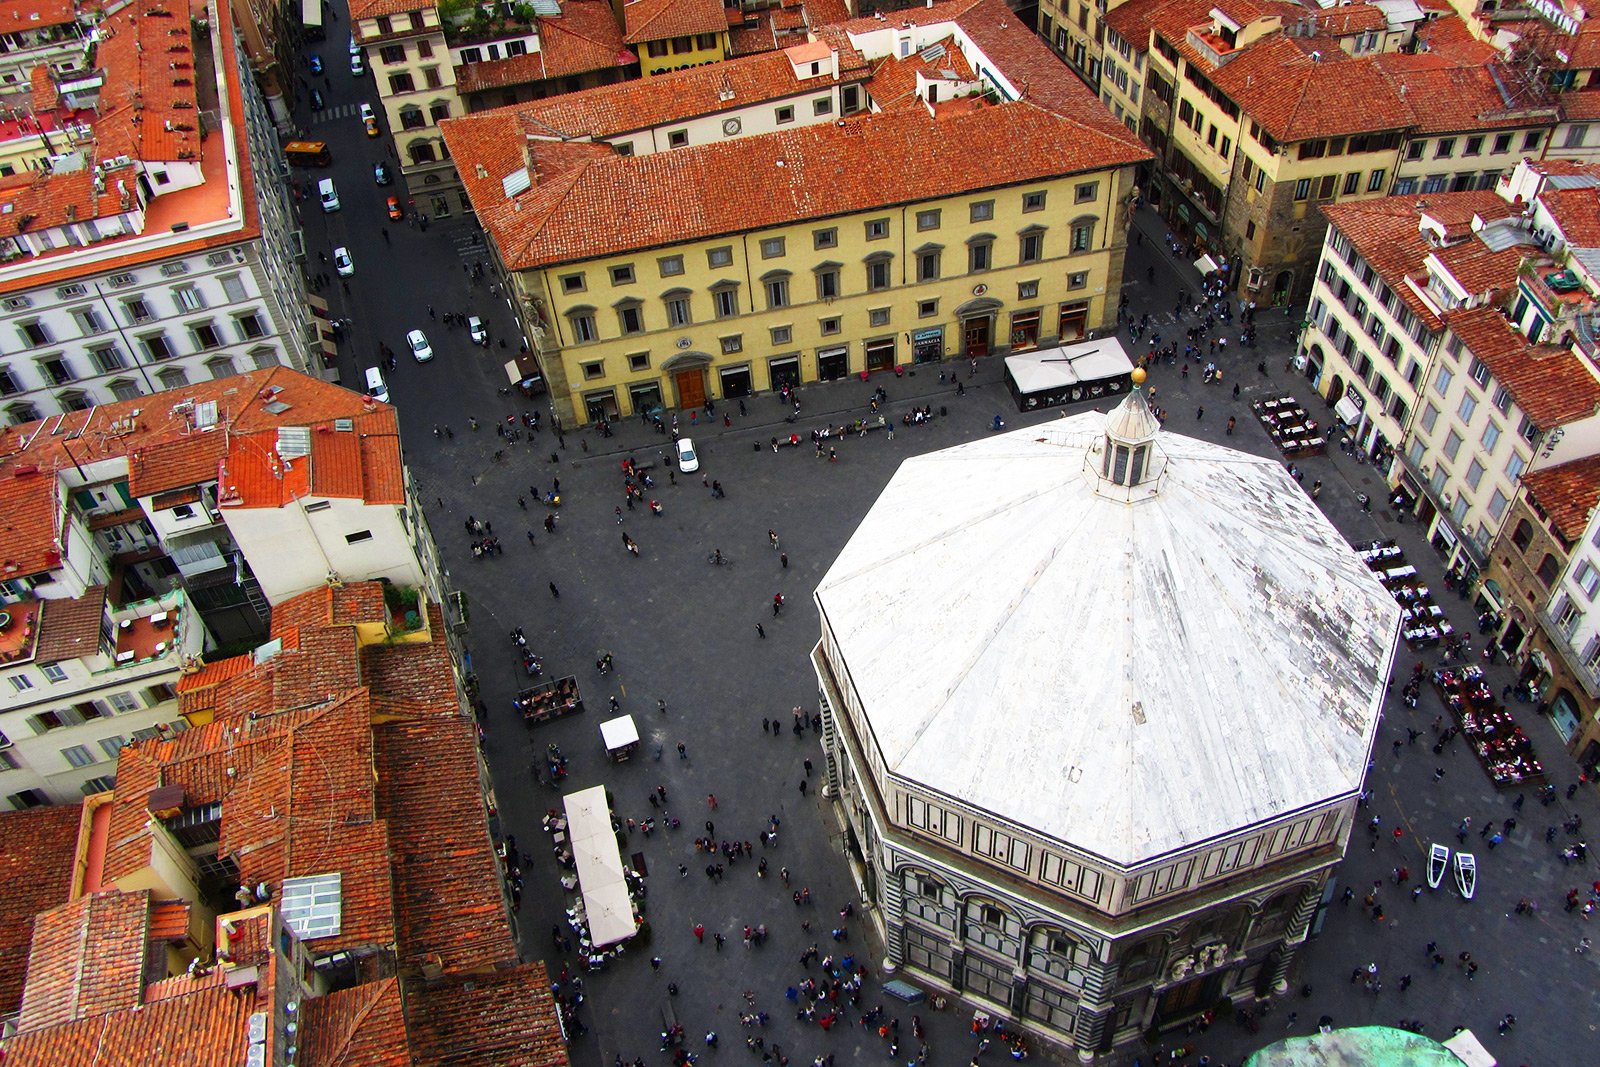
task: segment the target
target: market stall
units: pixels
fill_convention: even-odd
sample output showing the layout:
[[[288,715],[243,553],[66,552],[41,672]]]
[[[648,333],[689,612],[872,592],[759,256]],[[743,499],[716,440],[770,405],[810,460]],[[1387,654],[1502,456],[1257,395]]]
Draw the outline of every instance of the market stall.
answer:
[[[638,928],[604,786],[597,786],[570,794],[564,800],[570,845],[576,864],[580,897],[581,920],[587,927],[591,948],[598,949],[631,938]]]
[[[1130,387],[1133,363],[1118,337],[1112,336],[1005,357],[1006,383],[1020,412],[1095,399],[1108,395],[1120,395]]]
[[[569,676],[523,690],[513,698],[513,707],[530,726],[582,711],[583,706],[576,678]]]
[[[635,753],[639,746],[640,738],[635,721],[631,715],[623,715],[603,722],[599,726],[603,742],[609,759],[614,763],[626,761]]]

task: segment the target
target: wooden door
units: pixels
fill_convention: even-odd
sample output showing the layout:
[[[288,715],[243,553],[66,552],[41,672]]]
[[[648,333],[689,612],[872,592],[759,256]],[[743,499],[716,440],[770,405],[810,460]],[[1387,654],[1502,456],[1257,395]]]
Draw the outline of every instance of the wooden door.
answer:
[[[704,372],[700,369],[679,371],[674,377],[680,408],[686,409],[702,407],[706,399]]]
[[[990,340],[990,321],[988,316],[966,320],[963,327],[964,353],[967,358],[975,358],[986,355],[989,350]]]

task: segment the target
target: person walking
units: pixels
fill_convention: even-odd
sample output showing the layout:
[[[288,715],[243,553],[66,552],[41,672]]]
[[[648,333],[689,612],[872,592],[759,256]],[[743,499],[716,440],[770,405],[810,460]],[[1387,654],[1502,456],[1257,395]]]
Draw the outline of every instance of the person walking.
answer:
[[[549,581],[549,589],[553,597],[559,600],[560,596],[559,589],[553,581]]]
[[[775,530],[769,528],[768,535],[769,541],[771,548],[776,552],[779,548],[779,538]]]
[[[758,621],[756,624],[759,639],[765,639],[766,636],[764,631],[764,627],[762,623]]]
[[[786,552],[780,552],[780,564],[783,569],[787,569],[788,565],[788,558]]]

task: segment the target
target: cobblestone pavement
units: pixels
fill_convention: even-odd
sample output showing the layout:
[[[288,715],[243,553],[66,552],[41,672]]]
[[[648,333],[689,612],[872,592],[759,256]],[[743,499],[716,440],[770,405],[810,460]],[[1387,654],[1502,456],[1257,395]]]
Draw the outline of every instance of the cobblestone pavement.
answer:
[[[813,789],[800,793],[804,758],[821,766],[816,734],[763,733],[763,717],[789,723],[789,709],[816,705],[808,655],[819,629],[809,594],[901,460],[983,435],[996,412],[1014,426],[1056,418],[1055,412],[1019,417],[1000,382],[1000,361],[919,369],[915,375],[805,387],[801,420],[790,426],[776,397],[760,396],[679,425],[701,448],[705,481],[720,480],[727,498],[715,499],[698,474],[670,482],[660,464],[652,472],[664,514],[625,510],[618,526],[622,458],[658,462],[667,441],[629,420],[608,440],[588,431],[507,445],[490,431],[521,400],[495,396],[498,368],[468,347],[449,391],[408,372],[393,383],[411,463],[455,582],[471,596],[471,656],[491,709],[484,733],[503,825],[529,857],[519,919],[524,953],[564,967],[551,935],[567,904],[537,819],[560,798],[529,773],[549,742],[571,757],[567,790],[605,783],[623,817],[664,817],[647,799],[659,783],[683,828],[629,840],[648,867],[650,939],[587,980],[587,1033],[573,1044],[575,1062],[590,1067],[622,1058],[662,1064],[656,1037],[670,1009],[699,1053],[708,1028],[721,1037],[706,1061],[743,1060],[745,990],[772,1019],[763,1036],[799,1066],[830,1051],[842,1062],[887,1061],[886,1044],[854,1024],[825,1033],[796,1022],[783,994],[804,972],[797,959],[808,945],[879,961],[855,918],[847,945],[829,940],[840,906],[859,899],[842,858],[837,828]],[[1281,1035],[1308,1032],[1322,1013],[1345,1025],[1419,1019],[1435,1037],[1470,1025],[1506,1065],[1587,1063],[1598,1006],[1593,957],[1572,952],[1589,925],[1560,906],[1566,889],[1594,881],[1593,870],[1564,867],[1543,829],[1575,813],[1595,817],[1591,790],[1544,809],[1530,796],[1500,849],[1478,848],[1480,885],[1471,904],[1442,889],[1413,902],[1385,880],[1402,864],[1420,879],[1428,841],[1446,840],[1464,815],[1478,825],[1512,815],[1516,792],[1497,793],[1461,743],[1436,758],[1426,731],[1442,707],[1427,691],[1416,711],[1392,701],[1377,749],[1370,812],[1407,831],[1397,845],[1386,833],[1374,852],[1360,830],[1338,880],[1356,888],[1355,903],[1334,905],[1297,963],[1290,994],[1275,1003],[1257,1035],[1221,1019],[1204,1034],[1165,1036],[1229,1064]],[[1206,386],[1163,365],[1151,377],[1171,431],[1222,441],[1228,414],[1239,420],[1229,444],[1262,455],[1276,454],[1247,407],[1251,399],[1290,391],[1333,420],[1307,381],[1286,371],[1299,313],[1260,312],[1258,350],[1227,355],[1223,385]],[[1326,483],[1319,502],[1351,540],[1396,536],[1434,589],[1443,592],[1441,564],[1414,524],[1359,510],[1357,493],[1386,498],[1378,473],[1337,454],[1303,461],[1307,479]],[[589,711],[530,730],[508,706],[519,679],[506,632],[521,625],[553,674],[578,676]],[[1127,269],[1133,314],[1152,313],[1153,329],[1170,332],[1176,287],[1195,291],[1198,276],[1163,250],[1161,224],[1146,212]],[[871,386],[887,388],[891,415],[925,403],[948,413],[926,427],[840,442],[838,463],[813,458],[810,429],[863,414]],[[766,879],[743,860],[712,884],[691,842],[712,818],[717,838],[754,840],[773,814],[782,826]],[[639,757],[616,767],[604,760],[598,728],[611,694],[637,719],[644,742]],[[959,1064],[973,1055],[963,1009],[923,1013],[935,1064]],[[1518,704],[1519,715],[1561,791],[1578,774],[1552,726]],[[468,515],[493,522],[505,555],[474,562],[463,526]],[[564,503],[557,532],[547,536],[529,489],[549,490],[559,476]],[[1423,949],[1432,940],[1449,961],[1469,949],[1482,968],[1471,982],[1451,964],[1431,970]],[[1445,592],[1442,602],[1458,631],[1474,634],[1472,606]],[[907,604],[905,656],[938,654],[919,641],[916,604]],[[1388,916],[1380,925],[1365,916],[1359,900],[1375,880]],[[1384,991],[1370,996],[1349,974],[1376,961]],[[772,932],[764,947],[743,947],[742,927],[763,922]],[[767,441],[793,430],[807,442],[774,455]],[[1540,904],[1533,918],[1510,914],[1522,895]],[[910,1060],[910,1010],[903,1010],[902,1060]],[[809,886],[813,905],[797,909],[789,893]],[[428,237],[447,249],[454,230],[441,224]],[[613,675],[595,671],[602,651],[616,656]],[[1490,669],[1496,691],[1512,680],[1508,667]],[[1391,754],[1410,726],[1426,736]],[[1509,1011],[1519,1022],[1502,1037],[1494,1024]],[[454,438],[434,440],[430,423],[452,425]],[[733,559],[725,568],[706,564],[715,547]],[[966,396],[939,376],[958,369]],[[640,545],[639,559],[624,551],[624,531]],[[787,598],[780,618],[769,609],[775,592]],[[766,539],[777,530],[788,568]],[[874,979],[862,1004],[883,1002]],[[1408,672],[1414,658],[1402,649],[1397,668]]]

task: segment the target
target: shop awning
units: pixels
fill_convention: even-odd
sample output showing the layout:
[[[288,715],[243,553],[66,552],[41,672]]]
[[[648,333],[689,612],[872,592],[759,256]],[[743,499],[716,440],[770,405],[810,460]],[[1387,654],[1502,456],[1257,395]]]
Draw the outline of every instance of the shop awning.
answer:
[[[1208,253],[1202,255],[1194,261],[1195,268],[1204,275],[1220,270],[1220,266],[1214,258]]]
[[[1335,407],[1335,413],[1343,423],[1353,426],[1361,420],[1362,411],[1351,395],[1347,394],[1338,401]]]
[[[537,359],[530,353],[523,353],[506,362],[504,366],[508,381],[515,385],[530,380],[541,380],[541,372]]]

